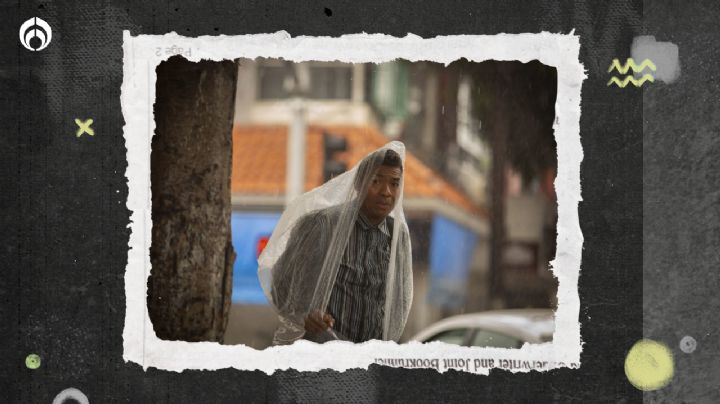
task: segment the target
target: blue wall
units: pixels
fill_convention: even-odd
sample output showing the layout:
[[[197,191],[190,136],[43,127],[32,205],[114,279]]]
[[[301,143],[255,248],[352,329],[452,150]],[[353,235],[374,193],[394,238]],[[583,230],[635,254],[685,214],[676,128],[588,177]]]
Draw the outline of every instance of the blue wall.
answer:
[[[432,220],[429,255],[430,267],[430,288],[428,296],[429,303],[441,307],[455,308],[464,306],[467,287],[467,277],[474,250],[478,240],[477,234],[460,224],[436,214]],[[257,242],[263,237],[270,237],[282,213],[254,212],[233,212],[231,220],[233,246],[237,255],[233,270],[233,284],[232,299],[233,303],[248,304],[268,304],[267,300],[260,286],[257,275]]]
[[[263,237],[270,237],[282,213],[252,212],[233,212],[231,217],[232,237],[233,246],[237,255],[233,270],[233,279],[232,302],[246,304],[268,304],[258,280],[257,273],[257,249],[258,241]]]
[[[432,225],[430,247],[430,288],[428,296],[429,303],[436,306],[451,308],[456,308],[464,306],[467,289],[467,278],[472,258],[478,239],[478,235],[466,227],[439,215],[434,215]]]

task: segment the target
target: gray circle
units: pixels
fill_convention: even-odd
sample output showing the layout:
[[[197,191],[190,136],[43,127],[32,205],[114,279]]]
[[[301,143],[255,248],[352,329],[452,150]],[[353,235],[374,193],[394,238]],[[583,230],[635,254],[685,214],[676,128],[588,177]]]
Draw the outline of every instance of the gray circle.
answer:
[[[72,399],[76,400],[79,404],[89,404],[89,401],[86,395],[79,390],[75,388],[69,388],[60,392],[53,400],[52,404],[62,404],[65,400]]]
[[[694,352],[697,347],[697,342],[693,337],[689,336],[684,336],[680,341],[679,345],[681,350],[685,353],[689,354],[693,352]]]

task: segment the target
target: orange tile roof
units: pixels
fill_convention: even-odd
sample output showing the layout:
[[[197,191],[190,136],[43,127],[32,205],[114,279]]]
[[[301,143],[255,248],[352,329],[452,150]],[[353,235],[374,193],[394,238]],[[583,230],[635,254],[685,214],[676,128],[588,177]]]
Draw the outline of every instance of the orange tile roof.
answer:
[[[248,126],[236,126],[233,131],[233,161],[231,187],[233,193],[260,195],[284,195],[286,185],[287,125],[250,125]],[[324,130],[345,137],[349,150],[338,154],[338,159],[352,167],[369,153],[381,147],[389,141],[383,134],[370,127],[344,126],[322,126],[310,125],[308,128],[306,148],[306,172],[305,191],[310,190],[322,184],[322,167],[323,155],[322,134]],[[436,174],[408,151],[405,166],[405,198],[437,198],[450,203],[469,213],[487,215],[484,209],[474,204],[467,196]]]

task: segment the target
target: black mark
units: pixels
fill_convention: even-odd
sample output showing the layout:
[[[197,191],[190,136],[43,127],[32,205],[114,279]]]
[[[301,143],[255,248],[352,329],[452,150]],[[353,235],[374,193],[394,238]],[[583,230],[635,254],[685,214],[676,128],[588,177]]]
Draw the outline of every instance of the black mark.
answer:
[[[325,15],[329,17],[333,16],[332,15],[332,10],[326,7],[325,6],[324,11]]]
[[[31,48],[36,49],[40,48],[43,42],[39,37],[35,36],[31,38],[28,43],[31,47]]]

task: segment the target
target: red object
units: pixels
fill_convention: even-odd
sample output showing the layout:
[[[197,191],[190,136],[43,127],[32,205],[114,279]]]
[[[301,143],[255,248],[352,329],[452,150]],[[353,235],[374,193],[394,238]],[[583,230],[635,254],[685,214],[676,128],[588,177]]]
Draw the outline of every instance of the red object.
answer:
[[[556,172],[555,168],[548,168],[544,173],[541,187],[544,192],[551,202],[556,202],[556,196],[554,183],[556,178]]]
[[[269,236],[262,236],[258,241],[256,247],[256,256],[259,257],[266,246],[269,240]]]

